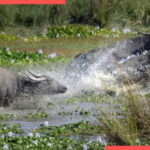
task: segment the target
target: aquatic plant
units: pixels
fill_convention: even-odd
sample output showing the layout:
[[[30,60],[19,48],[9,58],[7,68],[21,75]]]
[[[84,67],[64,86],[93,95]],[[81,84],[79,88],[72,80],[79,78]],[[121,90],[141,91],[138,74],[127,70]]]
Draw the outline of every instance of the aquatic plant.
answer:
[[[51,125],[46,126],[43,124],[39,127],[35,129],[30,129],[29,128],[28,133],[23,132],[23,131],[18,124],[14,124],[10,126],[10,127],[5,124],[0,124],[1,125],[0,132],[0,147],[3,147],[3,149],[10,149],[8,150],[20,149],[24,148],[25,149],[49,149],[51,150],[58,149],[67,150],[65,149],[72,150],[70,149],[78,150],[82,149],[86,150],[90,150],[94,149],[99,150],[99,148],[103,150],[105,149],[105,146],[101,144],[102,143],[96,140],[93,140],[89,142],[88,137],[88,136],[86,138],[86,135],[89,135],[97,134],[98,129],[96,126],[91,125],[87,122],[82,121],[77,123],[73,124],[70,124],[58,127],[50,126]],[[72,137],[78,134],[79,135],[79,139],[75,139],[75,141]],[[93,132],[92,128],[97,128],[94,132]],[[86,134],[83,137],[83,131]],[[10,137],[9,133],[10,134],[12,135]]]
[[[48,117],[48,114],[44,112],[39,112],[41,113],[27,113],[26,115],[20,116],[21,115],[18,116],[14,114],[8,114],[0,115],[0,120],[4,120],[13,119],[19,118],[17,119],[22,118],[37,118],[46,117],[44,118]]]
[[[111,36],[112,37],[116,37],[116,38],[122,35],[124,35],[128,34],[129,35],[134,34],[136,33],[132,31],[128,28],[120,28],[122,29],[116,28],[111,29],[109,28],[100,28],[99,26],[95,27],[93,26],[79,25],[73,24],[75,25],[67,25],[59,26],[55,26],[48,28],[47,33],[47,37],[52,38],[85,38],[93,36],[101,36],[106,37],[106,38]]]
[[[19,39],[19,37],[15,36],[16,35],[4,34],[4,32],[1,32],[0,35],[0,41],[13,41]]]
[[[40,50],[37,52],[22,52],[14,50],[10,50],[7,46],[7,48],[0,49],[0,65],[3,66],[9,66],[13,64],[14,65],[32,64],[35,63],[50,63],[57,62],[55,63],[66,61],[66,59],[64,57],[56,56],[56,53],[53,53],[48,55],[43,53],[42,49],[38,49]]]

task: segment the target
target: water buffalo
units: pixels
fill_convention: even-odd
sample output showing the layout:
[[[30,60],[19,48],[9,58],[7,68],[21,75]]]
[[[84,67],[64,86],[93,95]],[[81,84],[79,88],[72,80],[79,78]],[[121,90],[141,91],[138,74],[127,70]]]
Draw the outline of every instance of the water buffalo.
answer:
[[[119,75],[119,80],[120,82],[120,77],[123,74],[128,78],[136,82],[138,82],[144,78],[149,79],[147,78],[149,71],[148,66],[150,66],[150,34],[144,34],[138,31],[137,30],[138,33],[143,35],[144,36],[140,36],[132,38],[131,38],[121,41],[119,41],[115,44],[110,46],[92,50],[88,52],[77,55],[71,63],[67,66],[66,71],[66,78],[68,82],[70,82],[84,77],[92,74],[94,69],[94,71],[97,70],[97,72],[102,72],[105,76],[109,74],[113,74],[111,75],[117,80]],[[123,76],[122,80],[124,77],[124,75]]]
[[[7,101],[10,106],[12,102],[16,96],[21,95],[21,93],[25,93],[33,95],[42,94],[53,94],[62,93],[66,92],[67,88],[60,83],[56,81],[50,77],[46,75],[38,76],[35,75],[30,72],[30,76],[27,75],[26,76],[22,76],[17,74],[16,73],[4,68],[0,68],[0,106],[4,106],[4,103]],[[30,77],[32,75],[33,76],[32,78]]]

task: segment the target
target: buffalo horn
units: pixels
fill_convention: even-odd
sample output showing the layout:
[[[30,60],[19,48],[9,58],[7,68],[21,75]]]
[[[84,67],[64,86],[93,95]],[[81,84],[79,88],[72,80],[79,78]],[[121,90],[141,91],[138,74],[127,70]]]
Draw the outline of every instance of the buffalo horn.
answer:
[[[32,73],[29,71],[30,74],[34,77],[36,78],[33,78],[26,74],[27,77],[34,81],[43,81],[47,79],[43,76],[37,76]]]

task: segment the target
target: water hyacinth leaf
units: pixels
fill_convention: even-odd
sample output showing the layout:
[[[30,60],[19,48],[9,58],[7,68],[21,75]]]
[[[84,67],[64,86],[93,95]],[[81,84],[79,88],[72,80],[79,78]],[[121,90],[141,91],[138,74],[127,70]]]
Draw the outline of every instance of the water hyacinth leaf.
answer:
[[[67,60],[63,58],[65,57],[57,56],[55,52],[49,55],[43,53],[42,49],[39,49],[39,52],[24,52],[12,50],[6,51],[6,48],[2,48],[4,49],[0,49],[0,65],[3,66],[18,65],[32,63],[30,64],[35,63],[43,63],[56,62],[60,62],[60,63],[65,61]]]
[[[0,35],[0,41],[13,41],[18,39],[20,38],[14,35],[4,34],[4,32],[1,32]]]

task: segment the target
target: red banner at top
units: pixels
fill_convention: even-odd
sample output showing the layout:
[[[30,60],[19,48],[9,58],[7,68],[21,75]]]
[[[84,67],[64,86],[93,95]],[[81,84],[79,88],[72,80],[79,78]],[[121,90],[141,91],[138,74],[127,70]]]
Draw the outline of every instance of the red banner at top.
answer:
[[[0,4],[65,4],[65,0],[0,0]]]

